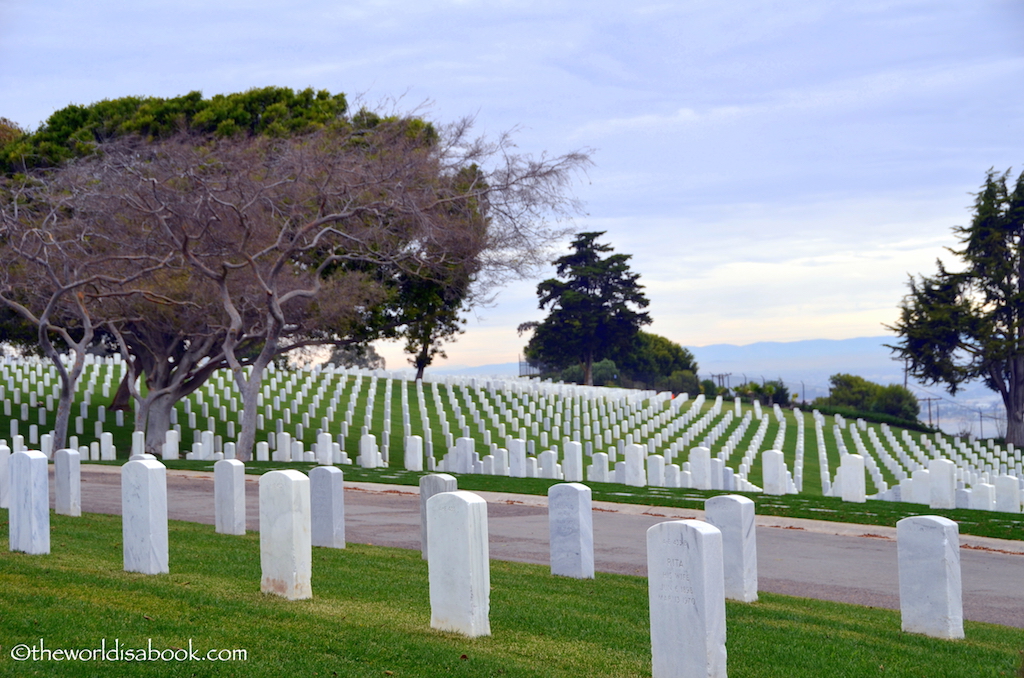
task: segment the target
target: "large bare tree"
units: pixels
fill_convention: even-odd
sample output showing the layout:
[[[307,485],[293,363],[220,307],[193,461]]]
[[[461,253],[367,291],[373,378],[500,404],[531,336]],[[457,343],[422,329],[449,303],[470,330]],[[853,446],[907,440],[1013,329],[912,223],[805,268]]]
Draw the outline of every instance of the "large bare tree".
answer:
[[[468,121],[438,129],[415,118],[396,116],[385,118],[364,112],[347,121],[290,138],[244,137],[213,140],[184,134],[165,140],[120,139],[101,146],[98,153],[77,163],[88,168],[104,214],[92,224],[112,238],[128,236],[124,251],[163,263],[130,280],[112,277],[90,299],[129,360],[130,375],[145,375],[146,393],[132,391],[139,403],[135,425],[146,429],[149,451],[159,451],[174,403],[224,365],[230,368],[243,397],[244,414],[237,449],[240,458],[249,458],[255,441],[257,399],[264,369],[275,356],[311,344],[364,342],[407,326],[415,310],[400,281],[421,280],[437,284],[471,278],[483,287],[529,271],[543,260],[548,245],[564,233],[560,220],[578,209],[565,190],[572,175],[590,162],[585,152],[539,161],[515,153],[507,136],[493,142],[471,137]],[[112,268],[124,274],[126,263]]]

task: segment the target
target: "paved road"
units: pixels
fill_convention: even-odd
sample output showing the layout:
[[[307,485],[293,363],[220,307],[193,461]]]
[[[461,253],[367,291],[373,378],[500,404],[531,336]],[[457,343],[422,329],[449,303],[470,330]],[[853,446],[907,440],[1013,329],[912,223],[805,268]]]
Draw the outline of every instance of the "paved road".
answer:
[[[794,519],[759,517],[757,530],[759,590],[892,609],[899,607],[895,529]],[[1024,542],[963,536],[960,541],[965,619],[1024,628]],[[346,482],[346,538],[350,542],[419,549],[419,488]],[[646,528],[665,520],[702,517],[701,511],[594,502],[595,562],[598,571],[646,576]],[[488,524],[491,558],[543,564],[549,563],[546,497],[479,492],[488,502]],[[168,511],[171,519],[213,524],[213,474],[187,471],[168,471]],[[86,465],[82,467],[82,511],[120,514],[120,467]],[[247,529],[258,530],[258,476],[247,476]]]

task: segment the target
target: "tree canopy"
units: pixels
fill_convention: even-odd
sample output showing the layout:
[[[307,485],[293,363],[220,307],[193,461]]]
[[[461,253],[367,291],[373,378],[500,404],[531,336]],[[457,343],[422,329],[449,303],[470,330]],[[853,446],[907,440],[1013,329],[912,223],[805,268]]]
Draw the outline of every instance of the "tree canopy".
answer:
[[[640,327],[651,322],[649,315],[643,310],[649,303],[638,282],[639,274],[631,272],[628,262],[632,255],[618,254],[600,255],[614,251],[610,245],[596,242],[605,232],[585,232],[577,235],[570,245],[572,252],[554,261],[558,278],[547,279],[538,285],[539,308],[550,308],[548,317],[540,323],[524,325],[522,329],[533,329],[533,334],[525,350],[528,360],[563,369],[576,362],[583,368],[585,385],[593,385],[592,367],[595,362],[608,358],[614,359],[630,351],[635,345]]]
[[[885,386],[867,380],[859,376],[839,373],[830,376],[830,396],[817,398],[811,405],[826,407],[846,407],[866,413],[880,413],[911,421],[917,421],[920,409],[916,396],[903,386],[896,384]]]
[[[129,363],[129,374],[145,376],[146,389],[132,392],[139,404],[135,425],[148,431],[147,444],[158,452],[173,404],[222,366],[230,367],[243,394],[244,414],[237,452],[245,459],[253,441],[261,369],[282,353],[316,344],[361,344],[384,335],[392,337],[437,311],[459,307],[473,281],[524,274],[541,259],[546,248],[564,233],[558,220],[574,211],[577,203],[564,193],[572,173],[590,162],[585,152],[538,160],[514,152],[508,136],[494,141],[471,136],[470,120],[438,126],[413,116],[387,116],[365,111],[346,117],[343,95],[268,89],[204,101],[192,95],[175,99],[145,127],[143,111],[162,111],[161,100],[129,98],[66,110],[22,142],[38,152],[17,155],[38,165],[0,179],[1,253],[15,263],[6,269],[8,291],[28,283],[24,261],[34,255],[41,270],[70,264],[52,242],[116,243],[116,258],[105,252],[78,257],[83,265],[103,272],[84,281],[37,274],[39,303],[55,298],[72,303],[63,317],[79,318],[110,333]],[[440,301],[421,294],[436,285]],[[11,245],[23,241],[40,244],[35,249]]]
[[[953,395],[965,383],[979,379],[1001,396],[1007,413],[1007,442],[1024,446],[1024,172],[1012,183],[1009,170],[1000,174],[990,169],[980,190],[976,196],[971,224],[954,228],[960,247],[949,250],[960,259],[957,271],[950,271],[939,260],[935,276],[910,277],[910,291],[900,303],[900,318],[891,328],[900,338],[892,347],[898,358],[905,361],[910,375],[927,384],[941,384]]]

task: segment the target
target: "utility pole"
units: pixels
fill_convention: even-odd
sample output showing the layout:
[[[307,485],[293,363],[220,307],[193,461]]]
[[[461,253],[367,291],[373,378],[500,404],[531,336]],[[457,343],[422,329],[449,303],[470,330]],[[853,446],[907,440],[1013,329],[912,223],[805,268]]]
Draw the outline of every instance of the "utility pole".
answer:
[[[934,397],[929,398],[920,398],[919,401],[928,402],[928,415],[929,427],[932,427],[932,414],[931,401],[940,401],[940,398]],[[939,408],[937,404],[936,409]]]

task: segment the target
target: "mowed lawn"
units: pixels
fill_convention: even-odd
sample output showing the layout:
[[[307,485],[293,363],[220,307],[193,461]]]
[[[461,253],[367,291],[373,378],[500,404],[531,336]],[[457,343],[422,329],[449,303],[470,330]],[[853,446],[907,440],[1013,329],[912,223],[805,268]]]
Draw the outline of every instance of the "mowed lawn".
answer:
[[[33,556],[8,551],[5,509],[0,552],[0,675],[37,676],[604,676],[618,678],[651,675],[646,578],[604,574],[588,582],[550,576],[547,567],[491,561],[491,637],[472,640],[430,629],[427,567],[418,552],[354,544],[343,550],[315,548],[313,552],[313,600],[292,602],[259,593],[259,534],[240,537],[215,534],[211,526],[170,522],[170,575],[149,576],[122,572],[120,517],[91,514],[78,518],[51,515],[51,555]],[[967,622],[966,640],[949,642],[901,633],[898,612],[765,594],[758,604],[727,604],[729,675],[735,677],[966,676],[1018,676],[1024,649],[1024,630]],[[119,642],[122,648],[165,651],[191,647],[198,657],[212,650],[245,650],[245,660],[151,661],[14,660],[41,641],[48,650],[98,648],[104,640],[108,650]]]

